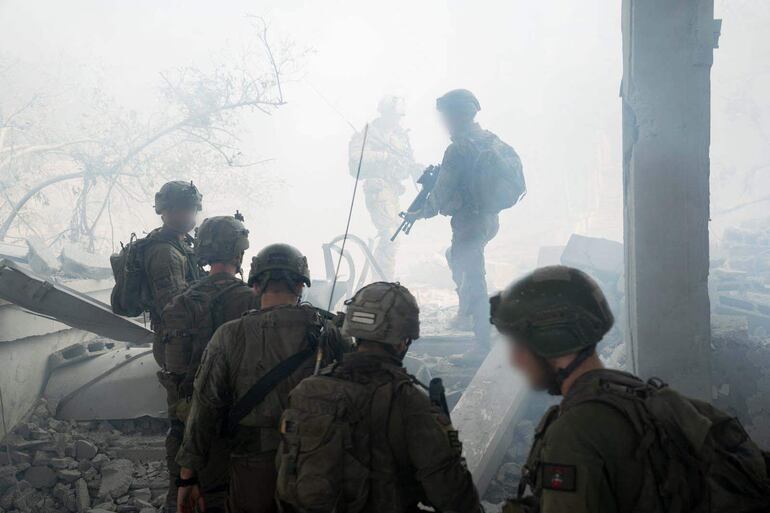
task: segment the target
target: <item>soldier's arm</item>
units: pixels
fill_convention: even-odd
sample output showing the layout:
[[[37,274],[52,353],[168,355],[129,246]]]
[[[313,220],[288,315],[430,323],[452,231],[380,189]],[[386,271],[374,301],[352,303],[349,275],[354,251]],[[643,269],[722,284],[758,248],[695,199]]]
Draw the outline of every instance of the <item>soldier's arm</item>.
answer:
[[[460,179],[462,171],[463,156],[459,147],[453,143],[446,150],[441,165],[439,175],[432,191],[427,200],[424,211],[425,217],[431,217],[444,210],[452,206],[452,202],[456,201],[457,196],[460,185]]]
[[[546,434],[537,480],[541,489],[540,504],[541,513],[585,513],[617,511],[616,496],[608,477],[614,466],[608,461],[607,452],[616,452],[608,447],[620,445],[615,438],[624,438],[628,428],[619,423],[612,411],[604,416],[593,408],[582,411],[578,408],[570,412],[551,427]],[[630,454],[626,472],[630,478],[638,477],[633,459]]]
[[[186,277],[186,263],[185,256],[169,245],[164,243],[158,243],[149,251],[145,265],[145,269],[156,312],[162,312],[165,306],[171,301],[173,297],[185,290],[187,286]]]
[[[226,339],[231,336],[233,323],[228,323],[218,329],[207,346],[195,379],[193,396],[190,412],[185,427],[184,439],[176,458],[181,467],[197,470],[203,468],[207,461],[212,439],[217,435],[232,399],[229,383],[229,366],[225,346]]]
[[[426,395],[414,387],[403,387],[396,405],[400,409],[410,462],[416,471],[416,477],[421,482],[426,498],[437,511],[450,512],[474,513],[481,511],[479,497],[470,473],[461,457],[461,448],[454,429],[449,419],[436,407],[432,405]]]

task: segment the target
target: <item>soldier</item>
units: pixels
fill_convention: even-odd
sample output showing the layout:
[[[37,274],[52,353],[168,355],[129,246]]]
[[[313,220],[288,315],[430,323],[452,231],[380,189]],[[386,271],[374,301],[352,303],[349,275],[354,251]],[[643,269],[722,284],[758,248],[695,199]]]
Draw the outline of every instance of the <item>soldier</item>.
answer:
[[[168,380],[165,371],[165,346],[162,331],[162,312],[175,296],[181,293],[202,274],[192,249],[193,240],[189,233],[195,227],[197,213],[202,209],[202,196],[192,182],[174,181],[164,184],[155,196],[155,212],[161,216],[163,226],[150,232],[142,242],[141,261],[144,282],[142,289],[147,291],[151,326],[156,335],[153,349],[156,360],[161,367],[158,376],[160,383],[166,389],[170,424],[166,439],[167,461],[169,465],[169,476],[168,508],[174,508],[174,485],[177,471],[173,456],[178,448],[182,434],[183,427],[174,414],[173,409],[177,399],[176,384]]]
[[[143,266],[150,297],[150,312],[151,327],[156,333],[156,340],[160,340],[161,315],[165,307],[173,297],[184,291],[189,284],[201,277],[200,268],[195,259],[192,247],[193,239],[189,234],[195,227],[197,214],[202,208],[202,196],[192,182],[172,181],[163,185],[155,195],[155,212],[161,216],[163,226],[150,232],[145,239],[157,242],[147,244],[143,252]]]
[[[419,176],[421,166],[415,162],[407,131],[400,124],[405,111],[403,98],[388,95],[382,98],[378,105],[379,117],[370,123],[361,168],[366,205],[377,231],[378,241],[374,254],[384,274],[384,279],[393,279],[398,242],[391,243],[389,239],[398,224],[400,208],[399,198],[405,191],[402,181]],[[351,174],[356,177],[359,160],[361,155],[362,133],[355,133],[349,144],[349,165]]]
[[[212,443],[222,427],[230,437],[230,481],[227,510],[232,513],[275,512],[275,454],[279,443],[278,422],[288,400],[289,391],[302,379],[310,375],[314,368],[314,356],[320,348],[323,363],[332,363],[349,347],[323,311],[299,302],[304,288],[311,285],[306,258],[294,247],[284,244],[275,244],[266,247],[253,258],[248,282],[260,296],[261,310],[251,312],[238,320],[226,323],[217,330],[207,347],[195,380],[192,404],[186,424],[184,440],[176,460],[181,467],[178,500],[179,511],[191,511],[195,503],[203,500],[198,483],[202,471],[212,456]]]
[[[599,286],[582,271],[562,266],[539,268],[491,299],[491,322],[512,342],[511,363],[522,371],[533,388],[564,396],[561,404],[550,408],[541,421],[519,485],[519,497],[506,505],[505,513],[520,511],[550,513],[562,512],[767,511],[770,486],[764,457],[737,421],[707,403],[683,397],[655,378],[646,383],[628,373],[604,368],[594,348],[613,325],[613,316]]]
[[[244,253],[249,246],[248,231],[239,219],[228,215],[205,219],[196,234],[195,255],[200,265],[210,265],[210,273],[173,299],[163,310],[163,326],[165,353],[165,367],[159,374],[168,391],[169,413],[172,427],[166,444],[169,475],[174,481],[167,494],[166,512],[175,511],[177,494],[176,481],[180,474],[175,459],[180,446],[193,389],[193,382],[204,349],[216,329],[225,322],[236,319],[256,305],[254,291],[235,275],[240,272]],[[208,464],[199,474],[201,487],[207,498],[207,511],[211,513],[224,512],[229,463],[226,442],[215,436]]]
[[[490,335],[487,307],[487,292],[484,251],[486,245],[496,234],[499,228],[498,215],[499,211],[515,203],[525,192],[520,161],[514,150],[489,131],[483,130],[474,120],[481,106],[475,96],[468,90],[456,89],[437,99],[437,108],[450,135],[452,142],[445,151],[437,181],[422,211],[410,214],[416,217],[432,217],[439,214],[451,216],[452,239],[447,258],[457,290],[459,301],[458,315],[454,323],[455,327],[465,327],[470,320],[476,345],[469,356],[482,356],[487,353]],[[521,183],[492,181],[480,182],[486,176],[501,177],[509,171]],[[494,195],[507,192],[511,197],[503,199],[503,204],[496,205]],[[505,169],[500,175],[490,173],[497,167]]]
[[[403,359],[412,342],[419,337],[419,308],[413,295],[398,283],[377,282],[364,287],[349,301],[342,333],[356,338],[357,351],[317,375],[304,380],[290,393],[289,406],[280,422],[283,440],[279,455],[278,497],[285,510],[299,513],[329,511],[404,512],[418,511],[418,503],[431,504],[437,511],[472,513],[481,511],[477,491],[461,456],[461,445],[446,412],[431,402],[419,383],[403,369]]]

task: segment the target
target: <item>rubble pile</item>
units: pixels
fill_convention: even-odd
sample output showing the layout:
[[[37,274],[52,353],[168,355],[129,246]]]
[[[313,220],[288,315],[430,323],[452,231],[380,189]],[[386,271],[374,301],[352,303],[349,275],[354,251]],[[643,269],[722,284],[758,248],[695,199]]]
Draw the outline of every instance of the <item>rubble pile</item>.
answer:
[[[770,332],[770,227],[770,220],[766,220],[761,227],[753,227],[749,224],[739,228],[730,228],[725,231],[722,242],[711,263],[710,282],[710,296],[714,313],[725,315],[737,315],[747,318],[749,333],[757,338],[766,338]]]
[[[164,456],[164,440],[165,422],[156,419],[144,418],[136,420],[73,422],[59,421],[50,414],[46,401],[41,401],[26,422],[22,423],[4,440],[0,455],[0,513],[102,513],[106,512],[129,513],[156,513],[164,502],[168,479]]]

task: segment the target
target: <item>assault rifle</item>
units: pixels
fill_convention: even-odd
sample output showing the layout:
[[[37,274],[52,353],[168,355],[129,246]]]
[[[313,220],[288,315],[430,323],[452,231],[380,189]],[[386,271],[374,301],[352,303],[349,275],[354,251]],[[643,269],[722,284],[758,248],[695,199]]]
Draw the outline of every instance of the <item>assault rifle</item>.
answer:
[[[402,231],[406,234],[409,234],[414,223],[417,220],[416,213],[422,210],[437,181],[440,169],[440,165],[431,165],[426,168],[423,173],[417,181],[421,186],[421,190],[410,205],[407,211],[401,212],[399,215],[403,220],[401,224],[390,240],[393,242]]]

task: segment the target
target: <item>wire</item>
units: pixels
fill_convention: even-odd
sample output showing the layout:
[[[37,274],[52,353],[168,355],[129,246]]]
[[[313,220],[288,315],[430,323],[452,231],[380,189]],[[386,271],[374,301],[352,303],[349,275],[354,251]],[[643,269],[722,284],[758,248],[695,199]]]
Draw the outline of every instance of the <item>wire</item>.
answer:
[[[348,238],[357,192],[366,142],[368,133],[368,123],[364,128],[362,144],[357,168],[356,177],[348,214],[346,226],[342,241],[341,248],[333,280],[327,308],[330,312],[333,305],[333,300],[342,260],[344,255],[346,244]],[[319,348],[317,353],[315,365],[314,374],[319,373],[321,362],[323,358],[323,352],[319,343]]]
[[[341,249],[336,268],[328,304],[327,311],[331,310],[335,290],[348,236],[357,193],[361,170],[363,157],[368,133],[368,123],[364,129],[363,138],[354,187],[352,196],[345,230],[342,242]]]

